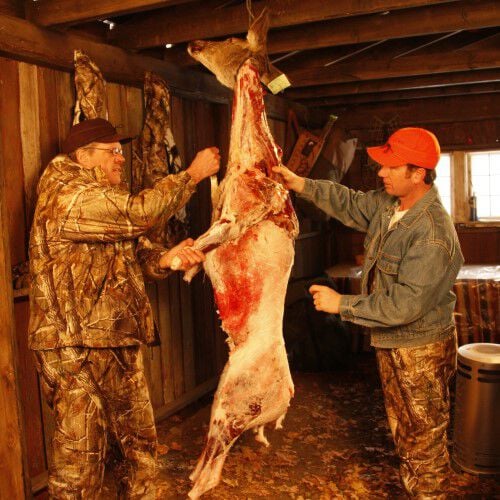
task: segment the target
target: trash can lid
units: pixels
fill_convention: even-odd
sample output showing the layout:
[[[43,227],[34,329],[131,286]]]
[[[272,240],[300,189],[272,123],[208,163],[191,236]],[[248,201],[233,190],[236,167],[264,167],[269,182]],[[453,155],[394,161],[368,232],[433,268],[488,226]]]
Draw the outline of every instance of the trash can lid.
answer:
[[[488,343],[474,343],[461,346],[458,350],[458,354],[467,359],[480,362],[487,363],[496,363],[500,364],[500,344]]]

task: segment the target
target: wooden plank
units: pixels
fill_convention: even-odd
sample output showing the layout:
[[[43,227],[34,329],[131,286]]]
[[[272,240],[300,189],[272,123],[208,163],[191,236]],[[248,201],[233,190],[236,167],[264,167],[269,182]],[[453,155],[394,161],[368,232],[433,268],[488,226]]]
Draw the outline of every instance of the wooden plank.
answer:
[[[145,368],[145,372],[147,376],[150,395],[153,408],[158,408],[164,405],[163,390],[162,367],[161,350],[160,346],[144,346],[143,351],[143,355]],[[146,287],[148,295],[157,327],[159,324],[159,317],[160,313],[159,308],[158,292],[156,283],[147,283]]]
[[[47,488],[48,484],[48,471],[46,471],[32,478],[31,483],[31,491],[33,495],[35,495],[40,492]]]
[[[270,54],[313,49],[399,38],[403,38],[464,30],[478,29],[500,25],[500,11],[496,0],[483,0],[444,4],[392,11],[384,15],[369,15],[346,18],[304,26],[289,28],[270,33],[268,43],[268,50]]]
[[[492,83],[500,81],[500,70],[496,69],[486,70],[470,71],[420,76],[364,81],[351,82],[310,87],[298,88],[293,87],[286,90],[286,97],[292,99],[299,99],[303,100],[348,95],[393,91],[409,89],[440,87],[478,83]],[[304,101],[304,105],[308,105],[308,101]]]
[[[106,89],[108,108],[108,117],[109,121],[119,127],[121,131],[126,132],[123,128],[124,115],[126,112],[123,108],[122,98],[121,93],[121,85],[114,83],[106,83]]]
[[[142,20],[116,26],[110,33],[110,38],[117,44],[124,47],[140,49],[162,45],[166,43],[178,43],[198,39],[205,39],[246,32],[248,28],[248,13],[245,3],[221,8],[219,0],[206,0],[195,5],[182,5],[144,15]],[[267,0],[266,5],[272,14],[270,26],[275,28],[345,17],[395,10],[444,2],[428,0],[373,0],[369,2],[361,0],[309,0],[306,9],[302,0]]]
[[[159,325],[161,340],[162,374],[163,390],[163,399],[165,403],[169,403],[175,399],[174,394],[174,375],[172,357],[172,338],[169,299],[169,287],[166,280],[158,281],[159,311]]]
[[[160,408],[155,411],[155,420],[158,422],[176,413],[185,407],[199,399],[205,395],[215,390],[217,386],[219,378],[218,377],[214,377],[199,385],[192,390],[182,395],[182,396]]]
[[[15,16],[19,16],[23,15],[21,2],[14,0],[0,0],[0,14],[3,15]]]
[[[141,89],[125,86],[123,87],[125,107],[127,110],[127,118],[126,129],[130,135],[136,138],[140,136],[143,126],[144,117],[143,94]],[[131,186],[132,170],[132,146],[133,142],[126,145],[127,161],[127,168],[126,173],[129,184]]]
[[[298,87],[374,79],[393,78],[470,70],[493,69],[500,67],[500,51],[493,49],[488,49],[481,51],[468,51],[442,53],[437,57],[430,57],[426,55],[420,55],[408,56],[390,60],[370,60],[351,63],[336,64],[328,67],[313,68],[288,72],[288,76],[293,85]]]
[[[203,333],[204,361],[205,377],[211,377],[217,374],[216,366],[217,356],[217,348],[216,350],[218,332],[214,326],[214,318],[216,318],[216,308],[211,284],[209,280],[205,279],[202,286],[203,308],[203,325],[200,325]],[[192,117],[193,121],[191,125],[192,129],[196,131],[194,138],[196,147],[195,149],[201,149],[215,144],[216,134],[216,127],[213,118],[213,104],[204,102],[197,102],[194,107]],[[199,229],[203,232],[207,230],[211,223],[211,193],[210,186],[208,181],[204,181],[199,185],[197,194],[199,202],[198,211],[195,215],[199,223]]]
[[[463,151],[454,151],[452,154],[451,163],[452,169],[451,174],[453,190],[452,191],[452,208],[453,220],[456,222],[468,222],[470,217],[469,198],[468,200],[469,187],[467,163],[467,154]]]
[[[40,126],[39,103],[38,80],[38,68],[34,65],[23,63],[19,63],[19,77],[20,99],[19,107],[21,130],[22,152],[22,158],[24,169],[24,173],[26,216],[28,226],[30,225],[34,211],[36,200],[36,188],[40,173],[42,163],[40,145]]]
[[[191,2],[194,0],[76,0],[45,0],[40,2],[26,2],[27,18],[39,25],[45,26],[78,23],[115,16],[176,5]]]
[[[41,162],[39,166],[38,178],[41,172],[53,157],[59,153],[59,135],[58,112],[55,108],[54,104],[58,102],[58,90],[56,77],[57,71],[48,68],[41,67],[37,68],[38,86],[39,119],[40,123],[39,127],[40,135],[40,154]]]
[[[52,445],[52,441],[55,429],[55,422],[54,415],[52,409],[49,407],[40,386],[39,395],[41,403],[41,419],[43,430],[44,447],[46,456],[46,462],[48,465],[52,463],[52,456],[53,450]]]
[[[172,350],[172,355],[171,362],[173,366],[174,386],[174,396],[177,400],[185,391],[184,386],[183,334],[180,310],[179,285],[179,272],[166,278],[169,288],[169,298],[170,312],[171,328]]]
[[[57,98],[58,133],[59,147],[61,151],[62,143],[68,134],[73,120],[74,108],[76,99],[73,75],[65,72],[57,71],[56,74]]]
[[[128,135],[129,133],[128,127],[132,124],[132,116],[129,120],[129,115],[127,105],[127,96],[126,87],[120,84],[112,83],[107,83],[106,88],[108,112],[108,120],[115,125],[121,133]],[[130,182],[131,170],[131,160],[132,156],[131,143],[123,144],[123,149],[125,153],[126,164],[124,169],[128,180]],[[143,123],[138,118],[139,124]]]
[[[14,305],[17,337],[18,357],[17,367],[19,380],[20,396],[20,402],[24,419],[24,424],[29,477],[33,477],[43,472],[47,467],[45,452],[44,436],[42,424],[41,405],[37,372],[35,367],[33,351],[28,348],[29,301],[16,301]]]
[[[0,58],[1,89],[0,96],[0,144],[5,164],[9,166],[5,170],[5,181],[9,188],[5,193],[8,210],[8,226],[11,248],[10,247],[12,265],[17,265],[27,259],[27,245],[24,197],[24,177],[22,161],[22,148],[20,136],[19,99],[19,87],[18,62]]]
[[[15,323],[13,307],[12,281],[9,237],[8,230],[9,225],[5,194],[7,187],[4,173],[9,166],[5,164],[3,154],[4,144],[1,144],[0,158],[0,288],[2,295],[0,302],[0,420],[2,424],[2,432],[0,436],[0,476],[2,480],[2,496],[6,498],[21,499],[30,494],[28,479],[23,425],[22,421],[19,394],[17,366],[17,353]],[[0,86],[2,93],[4,84],[2,79]]]
[[[193,308],[192,291],[187,283],[180,279],[179,282],[179,287],[181,315],[182,339],[183,366],[184,390],[188,392],[195,388],[196,384],[195,373],[195,362],[194,351],[195,337],[193,317]]]
[[[142,89],[131,87],[124,87],[126,91],[125,104],[127,111],[127,129],[128,133],[134,136],[139,136],[142,131],[144,115],[143,93]]]
[[[344,96],[333,98],[325,98],[312,100],[308,101],[308,105],[312,107],[328,107],[369,103],[375,103],[406,100],[425,99],[436,97],[457,96],[490,93],[498,93],[500,90],[500,83],[491,83],[487,84],[478,84],[460,85],[422,89],[407,90],[392,92],[383,92],[367,94],[360,94],[352,96]]]
[[[199,147],[197,140],[197,134],[193,133],[196,129],[194,117],[194,109],[198,103],[187,99],[179,100],[173,98],[172,105],[173,133],[186,166],[190,163]],[[194,356],[196,383],[200,384],[209,379],[210,375],[206,369],[206,356],[210,356],[206,348],[206,333],[204,321],[205,299],[203,288],[203,279],[200,274],[195,277],[191,283],[192,294],[196,299],[193,304],[193,328],[196,339]],[[202,221],[200,189],[191,199],[188,206],[190,225],[189,235],[196,239],[206,228],[206,222]]]

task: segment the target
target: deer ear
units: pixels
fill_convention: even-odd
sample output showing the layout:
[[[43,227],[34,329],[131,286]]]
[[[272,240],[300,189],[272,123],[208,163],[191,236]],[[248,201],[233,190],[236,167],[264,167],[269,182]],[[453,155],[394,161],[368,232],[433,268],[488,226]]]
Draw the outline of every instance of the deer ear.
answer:
[[[253,22],[249,29],[247,36],[247,40],[249,44],[249,47],[252,52],[258,52],[265,49],[267,41],[267,34],[269,27],[269,12],[267,8],[264,8],[259,16]]]

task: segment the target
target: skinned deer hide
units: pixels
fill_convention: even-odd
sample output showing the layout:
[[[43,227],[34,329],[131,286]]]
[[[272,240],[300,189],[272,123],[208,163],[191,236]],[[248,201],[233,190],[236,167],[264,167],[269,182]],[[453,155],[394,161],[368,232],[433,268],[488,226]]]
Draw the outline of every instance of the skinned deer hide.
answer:
[[[272,177],[272,167],[281,164],[281,150],[275,143],[268,126],[256,60],[250,58],[239,68],[235,84],[229,158],[226,176],[220,185],[211,228],[195,242],[195,246],[207,252],[205,270],[212,282],[223,330],[228,334],[230,353],[214,398],[206,445],[191,478],[194,484],[189,496],[195,499],[218,484],[225,459],[232,445],[245,430],[254,429],[258,440],[267,445],[263,425],[275,421],[280,428],[294,391],[282,334],[282,322],[286,290],[294,256],[294,240],[298,232],[298,223],[286,189]]]

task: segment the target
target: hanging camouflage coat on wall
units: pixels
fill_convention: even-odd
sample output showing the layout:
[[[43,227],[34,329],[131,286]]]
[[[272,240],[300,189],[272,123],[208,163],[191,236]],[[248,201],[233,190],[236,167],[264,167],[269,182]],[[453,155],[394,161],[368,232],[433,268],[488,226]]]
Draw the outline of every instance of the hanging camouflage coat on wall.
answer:
[[[84,119],[103,118],[108,120],[108,115],[106,89],[106,83],[97,65],[85,54],[79,50],[75,50],[74,55],[76,99],[73,124],[78,123]]]
[[[165,81],[157,75],[147,72],[145,78],[144,88],[145,120],[141,135],[133,145],[132,176],[132,191],[137,192],[142,189],[151,187],[158,179],[170,174],[177,174],[183,169],[178,151],[173,136],[171,126],[170,93]],[[148,233],[149,240],[155,244],[160,244],[169,248],[187,237],[188,229],[187,213],[184,208],[168,220],[165,218],[152,232]]]

